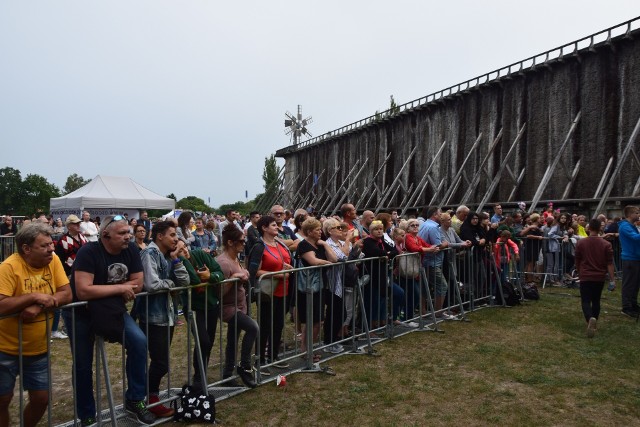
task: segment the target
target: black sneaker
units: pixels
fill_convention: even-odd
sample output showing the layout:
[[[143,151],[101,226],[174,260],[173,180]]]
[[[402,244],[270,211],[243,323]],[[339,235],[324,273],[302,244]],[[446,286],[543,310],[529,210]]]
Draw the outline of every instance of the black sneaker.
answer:
[[[127,400],[125,406],[127,412],[133,416],[140,422],[148,425],[153,424],[156,420],[156,416],[147,410],[144,400],[138,401]]]
[[[639,317],[640,313],[631,309],[624,309],[620,312],[623,314],[629,317],[636,319]]]
[[[97,422],[95,418],[93,417],[87,417],[89,418],[82,419],[80,423],[82,427],[89,427],[97,425]]]
[[[257,385],[254,378],[253,371],[252,369],[246,369],[240,366],[237,366],[236,371],[238,375],[242,381],[247,387],[251,388],[255,388]]]

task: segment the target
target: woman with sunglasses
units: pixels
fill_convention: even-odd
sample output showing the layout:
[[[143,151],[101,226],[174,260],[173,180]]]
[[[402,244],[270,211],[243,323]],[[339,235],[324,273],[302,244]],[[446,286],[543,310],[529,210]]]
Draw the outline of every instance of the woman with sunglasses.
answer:
[[[344,291],[345,287],[345,267],[342,263],[329,270],[330,279],[328,288],[324,289],[325,320],[324,323],[324,344],[331,344],[339,340],[339,335],[344,335],[344,331],[342,326],[345,316]],[[338,261],[346,261],[349,257],[353,235],[353,230],[347,230],[347,234],[344,238],[343,229],[339,221],[333,218],[329,218],[323,222],[323,232],[328,237],[326,241],[328,245],[335,254]],[[341,353],[344,349],[342,345],[338,344],[334,344],[326,348],[324,351],[336,354]]]
[[[256,321],[247,315],[247,306],[245,286],[249,278],[249,272],[241,266],[238,260],[239,254],[244,252],[245,240],[243,233],[235,224],[228,224],[222,231],[223,253],[215,258],[222,270],[226,279],[240,279],[237,281],[226,283],[222,291],[222,320],[227,323],[227,340],[223,373],[223,378],[230,378],[233,374],[234,368],[242,381],[248,388],[256,388],[256,383],[253,376],[251,361],[252,350],[259,332],[259,327]],[[241,347],[240,364],[236,367],[235,363],[239,336],[243,330],[245,333]],[[229,386],[235,386],[233,379]]]

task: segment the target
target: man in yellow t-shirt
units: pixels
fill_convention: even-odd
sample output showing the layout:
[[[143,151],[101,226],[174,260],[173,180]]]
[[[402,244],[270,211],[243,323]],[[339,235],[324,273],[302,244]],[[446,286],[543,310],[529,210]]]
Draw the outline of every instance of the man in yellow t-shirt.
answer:
[[[0,320],[0,426],[10,425],[8,408],[13,396],[16,378],[19,372],[20,343],[22,348],[22,380],[24,388],[29,391],[29,403],[24,407],[23,420],[25,426],[35,426],[44,414],[48,404],[48,355],[47,350],[48,338],[47,323],[50,329],[52,316],[51,311],[71,301],[72,296],[68,280],[60,260],[54,253],[54,246],[51,236],[51,227],[42,223],[32,223],[22,227],[16,235],[15,242],[18,252],[5,260],[0,266],[0,316],[13,316]],[[18,342],[19,325],[22,324],[22,342]]]

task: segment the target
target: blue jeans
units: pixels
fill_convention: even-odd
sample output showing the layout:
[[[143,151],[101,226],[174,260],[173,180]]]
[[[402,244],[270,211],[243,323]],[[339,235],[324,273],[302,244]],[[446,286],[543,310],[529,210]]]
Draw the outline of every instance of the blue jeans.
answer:
[[[405,302],[405,292],[397,283],[392,283],[392,296],[393,300],[392,309],[392,320],[400,320],[400,316],[401,310]]]
[[[62,316],[66,325],[72,352],[76,386],[75,393],[78,415],[80,419],[95,417],[96,413],[96,408],[93,390],[93,360],[95,336],[91,327],[89,318],[84,314],[77,313],[74,325],[70,310],[63,310]],[[146,399],[147,346],[146,336],[127,312],[124,316],[124,325],[125,347],[127,351],[126,369],[128,388],[125,395],[127,400],[137,401]]]

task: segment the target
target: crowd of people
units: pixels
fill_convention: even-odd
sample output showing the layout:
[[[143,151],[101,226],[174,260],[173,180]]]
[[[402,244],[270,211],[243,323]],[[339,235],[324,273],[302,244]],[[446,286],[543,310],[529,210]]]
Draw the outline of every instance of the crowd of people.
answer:
[[[375,214],[367,209],[359,215],[355,205],[342,204],[337,215],[323,217],[311,208],[289,211],[275,204],[266,215],[254,211],[244,218],[234,210],[222,216],[182,212],[177,219],[151,220],[143,210],[136,219],[117,214],[92,220],[90,212],[53,219],[42,216],[19,225],[8,216],[0,224],[0,236],[14,236],[16,252],[0,264],[0,316],[20,314],[0,319],[0,425],[9,425],[8,411],[18,370],[18,355],[22,353],[22,378],[30,399],[23,416],[26,425],[35,425],[48,405],[47,344],[49,324],[52,338],[70,338],[76,382],[75,396],[81,425],[93,425],[97,414],[91,375],[95,335],[127,347],[125,409],[142,423],[150,424],[175,412],[160,400],[162,379],[168,374],[174,328],[180,325],[180,315],[191,315],[200,346],[193,348],[193,385],[206,386],[207,372],[219,319],[228,327],[222,375],[226,385],[238,386],[234,373],[246,387],[256,387],[251,351],[257,346],[260,374],[271,375],[268,366],[287,368],[288,364],[280,350],[287,313],[294,320],[302,351],[312,352],[322,333],[325,351],[338,354],[345,350],[339,342],[356,331],[350,330],[357,315],[374,329],[391,322],[417,328],[414,318],[427,312],[426,292],[432,292],[436,317],[447,321],[457,315],[450,301],[452,289],[460,283],[474,289],[493,284],[487,278],[487,269],[494,266],[505,283],[516,273],[524,275],[526,282],[549,278],[553,284],[579,275],[583,312],[590,338],[595,334],[604,282],[608,277],[610,291],[615,287],[613,243],[621,248],[622,313],[637,319],[640,313],[637,300],[640,281],[640,208],[626,206],[623,219],[599,215],[589,221],[584,214],[564,212],[549,204],[542,213],[527,213],[523,202],[507,215],[499,204],[491,212],[473,212],[466,205],[447,211],[429,206],[416,215],[401,219],[395,211]],[[354,302],[354,290],[366,275],[369,284],[364,287],[364,306],[359,313]],[[396,263],[390,272],[388,259],[418,252],[416,266],[407,259]],[[256,319],[248,314],[251,290],[258,291]],[[420,267],[424,267],[429,288],[419,289]],[[190,299],[187,293],[157,292],[193,286]],[[89,303],[71,310],[60,308],[72,301]],[[456,253],[467,252],[462,269]],[[61,312],[67,334],[57,326]],[[18,342],[19,318],[22,326],[22,342]],[[348,262],[370,257],[363,265]],[[137,298],[139,292],[149,292],[145,299]]]

